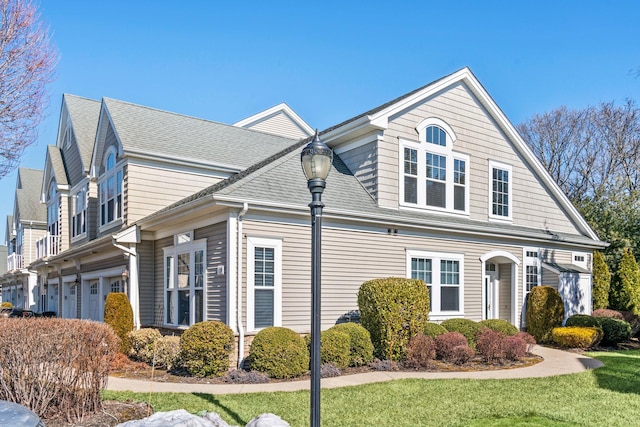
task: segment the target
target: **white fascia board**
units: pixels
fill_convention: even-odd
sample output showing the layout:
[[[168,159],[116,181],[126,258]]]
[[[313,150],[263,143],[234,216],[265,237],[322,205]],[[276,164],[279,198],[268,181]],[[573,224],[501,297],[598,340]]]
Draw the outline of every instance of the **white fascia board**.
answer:
[[[118,243],[140,243],[140,230],[138,226],[134,225],[118,233],[113,235],[113,239]]]
[[[210,163],[199,162],[193,159],[170,156],[158,155],[157,153],[151,152],[128,150],[124,157],[131,159],[135,159],[146,160],[154,162],[160,162],[168,164],[187,166],[192,168],[197,167],[208,170],[214,170],[222,173],[221,177],[225,178],[232,174],[238,173],[245,169],[245,168],[241,166],[219,163],[214,164]],[[151,164],[147,162],[146,166],[150,166]]]
[[[370,116],[363,116],[363,117],[348,123],[338,128],[332,130],[321,135],[322,139],[327,145],[331,146],[333,141],[337,140],[341,137],[349,134],[355,131],[371,126],[371,120]],[[385,127],[378,127],[377,129],[383,130],[386,129],[386,125]]]
[[[282,112],[291,118],[308,136],[312,136],[314,132],[313,128],[306,123],[298,114],[285,103],[284,102],[277,105],[234,123],[233,126],[245,128],[249,127],[274,115],[280,112]]]

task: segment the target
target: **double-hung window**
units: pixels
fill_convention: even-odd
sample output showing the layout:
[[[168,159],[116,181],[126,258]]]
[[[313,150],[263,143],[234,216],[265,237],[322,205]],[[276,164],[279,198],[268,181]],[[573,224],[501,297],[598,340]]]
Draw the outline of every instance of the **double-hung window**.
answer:
[[[423,280],[428,288],[430,296],[430,319],[437,320],[442,320],[452,317],[458,317],[464,315],[463,304],[464,272],[464,256],[461,254],[432,252],[409,250],[407,254],[407,277]]]
[[[72,238],[86,233],[86,218],[87,196],[87,191],[86,186],[77,192],[74,197],[74,214],[72,220]]]
[[[490,186],[489,192],[490,196],[490,217],[498,219],[506,219],[510,220],[512,217],[512,183],[513,179],[512,174],[512,167],[508,165],[491,161],[489,162]]]
[[[247,320],[249,330],[256,330],[271,326],[281,326],[282,265],[282,241],[278,239],[247,237]]]
[[[47,224],[50,235],[54,236],[58,236],[60,232],[60,198],[57,192],[57,184],[54,179],[50,184],[49,190],[47,198]]]
[[[196,241],[192,240],[193,232],[187,232],[174,237],[174,246],[164,249],[165,324],[175,326],[188,326],[204,320],[204,300],[206,249],[206,240],[202,239]]]
[[[108,150],[104,164],[104,174],[99,184],[100,210],[100,222],[101,226],[108,224],[122,217],[122,191],[123,173],[121,167],[116,168],[116,155],[115,150]]]
[[[532,288],[541,284],[541,266],[540,253],[537,248],[526,248],[524,252],[525,278],[525,295],[529,293]]]
[[[469,156],[453,151],[453,144],[455,137],[451,128],[444,122],[438,119],[432,118],[424,121],[417,128],[419,136],[419,141],[412,141],[400,139],[400,198],[402,206],[424,208],[441,211],[461,213],[468,213],[468,181],[467,176],[469,160]]]

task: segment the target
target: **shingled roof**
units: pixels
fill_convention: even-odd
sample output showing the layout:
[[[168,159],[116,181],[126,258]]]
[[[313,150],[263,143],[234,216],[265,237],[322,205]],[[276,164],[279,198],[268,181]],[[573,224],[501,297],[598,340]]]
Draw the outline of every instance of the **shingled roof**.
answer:
[[[18,184],[16,190],[16,196],[15,203],[20,215],[20,221],[31,221],[46,222],[46,207],[40,201],[40,194],[43,177],[43,171],[39,170],[23,168],[19,168],[18,173]]]
[[[63,94],[64,99],[74,132],[83,165],[86,171],[89,168],[94,144],[101,106],[101,102],[69,94]]]

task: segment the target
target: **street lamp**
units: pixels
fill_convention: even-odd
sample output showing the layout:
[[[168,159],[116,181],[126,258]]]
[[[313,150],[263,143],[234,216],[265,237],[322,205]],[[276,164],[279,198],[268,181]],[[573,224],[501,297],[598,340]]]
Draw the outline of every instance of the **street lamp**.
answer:
[[[311,363],[310,418],[311,427],[320,427],[320,380],[321,376],[320,353],[321,307],[321,242],[322,210],[324,206],[321,196],[326,186],[326,179],[331,167],[333,155],[332,150],[320,140],[317,129],[314,138],[301,152],[301,161],[303,170],[307,180],[308,188],[312,196],[312,200],[309,206],[311,210],[312,240],[311,313]]]

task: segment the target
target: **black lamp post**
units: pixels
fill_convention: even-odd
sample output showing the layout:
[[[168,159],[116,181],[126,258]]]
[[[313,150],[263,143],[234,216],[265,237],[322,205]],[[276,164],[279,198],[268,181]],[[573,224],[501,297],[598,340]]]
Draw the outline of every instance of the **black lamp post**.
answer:
[[[312,240],[312,246],[311,309],[311,368],[310,411],[310,427],[320,427],[320,380],[321,376],[320,353],[321,309],[321,241],[322,211],[324,204],[321,200],[321,196],[326,186],[326,179],[332,163],[333,154],[331,149],[321,141],[317,129],[314,138],[301,152],[301,161],[303,170],[308,182],[308,188],[312,196],[312,200],[309,206],[311,210]]]

